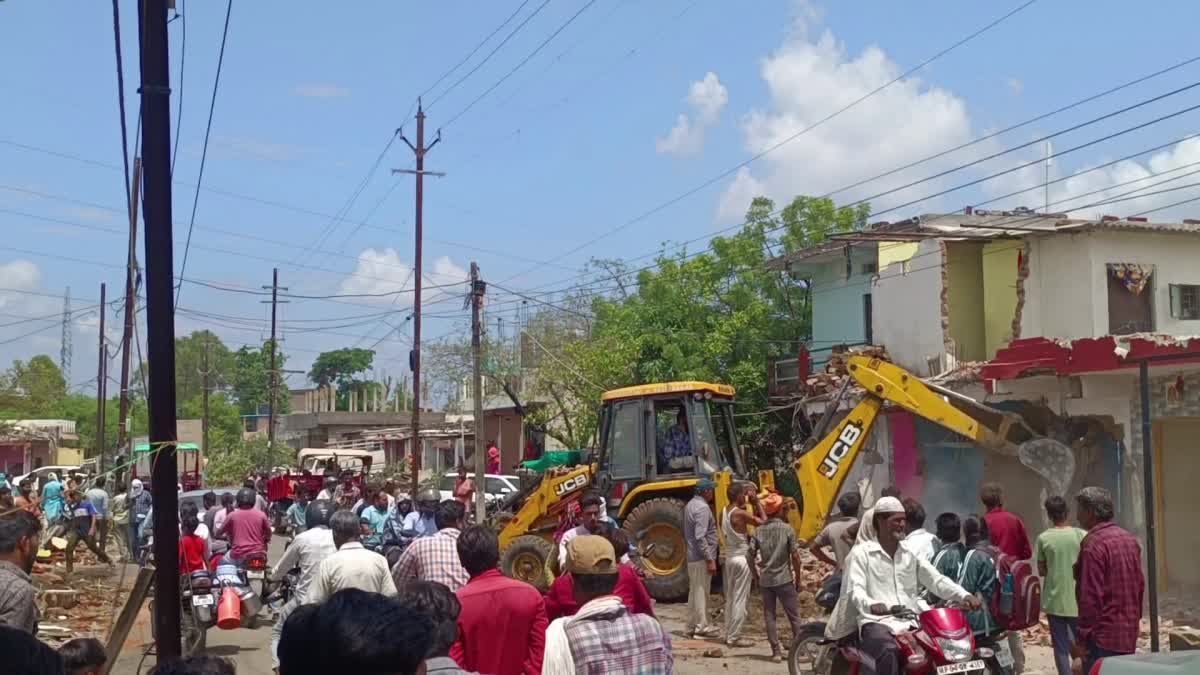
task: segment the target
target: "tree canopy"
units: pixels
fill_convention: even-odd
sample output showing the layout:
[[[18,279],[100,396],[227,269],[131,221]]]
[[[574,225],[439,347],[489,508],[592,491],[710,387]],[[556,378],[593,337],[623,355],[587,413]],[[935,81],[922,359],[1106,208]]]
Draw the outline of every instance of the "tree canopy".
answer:
[[[313,363],[308,376],[310,380],[319,385],[337,384],[340,390],[344,392],[356,381],[354,376],[371,370],[375,353],[373,350],[358,348],[343,348],[331,351],[322,352]]]

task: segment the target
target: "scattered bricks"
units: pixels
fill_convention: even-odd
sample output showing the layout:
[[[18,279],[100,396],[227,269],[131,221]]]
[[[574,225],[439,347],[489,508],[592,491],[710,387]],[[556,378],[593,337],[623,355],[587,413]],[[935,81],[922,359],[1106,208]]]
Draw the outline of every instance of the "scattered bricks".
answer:
[[[1189,627],[1180,627],[1172,630],[1168,633],[1168,642],[1170,651],[1200,650],[1200,629]]]
[[[70,589],[52,589],[43,592],[43,599],[47,608],[57,608],[65,610],[69,610],[77,605],[79,600],[77,591]]]
[[[722,658],[724,655],[723,650],[719,648],[713,648],[703,652],[702,656],[706,658]]]

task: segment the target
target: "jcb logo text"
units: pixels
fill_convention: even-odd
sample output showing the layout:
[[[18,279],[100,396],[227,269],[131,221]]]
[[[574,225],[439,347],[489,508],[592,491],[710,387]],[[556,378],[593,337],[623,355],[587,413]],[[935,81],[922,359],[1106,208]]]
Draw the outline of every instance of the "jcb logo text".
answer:
[[[836,475],[844,458],[859,439],[862,433],[862,426],[854,422],[848,422],[837,439],[824,458],[819,469],[822,475],[831,479]]]
[[[555,493],[560,497],[583,487],[587,485],[588,480],[586,475],[582,474],[573,478],[564,481],[555,486]]]

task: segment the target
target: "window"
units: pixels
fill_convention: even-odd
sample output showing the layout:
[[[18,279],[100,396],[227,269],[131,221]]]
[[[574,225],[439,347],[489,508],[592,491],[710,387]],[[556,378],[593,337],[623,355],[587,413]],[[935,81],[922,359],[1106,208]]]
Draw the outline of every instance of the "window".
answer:
[[[877,263],[872,262],[868,263],[861,263],[861,275],[871,275],[876,274],[877,270]]]
[[[1140,282],[1140,288],[1133,288],[1113,273],[1111,264],[1107,275],[1109,326],[1109,333],[1113,335],[1124,335],[1143,332],[1151,332],[1155,330],[1155,325],[1152,300],[1154,296],[1153,279],[1148,276]]]
[[[613,406],[607,442],[607,455],[610,473],[615,480],[642,478],[641,441],[641,426],[642,406],[640,401],[635,400],[617,403]]]
[[[1173,318],[1185,320],[1200,320],[1200,285],[1190,285],[1172,284],[1169,286],[1171,314]]]
[[[776,384],[777,383],[793,382],[799,379],[799,363],[798,359],[785,359],[774,362]]]
[[[873,344],[872,307],[872,294],[864,294],[862,297],[863,316],[864,328],[863,332],[864,336],[864,342],[868,344]]]

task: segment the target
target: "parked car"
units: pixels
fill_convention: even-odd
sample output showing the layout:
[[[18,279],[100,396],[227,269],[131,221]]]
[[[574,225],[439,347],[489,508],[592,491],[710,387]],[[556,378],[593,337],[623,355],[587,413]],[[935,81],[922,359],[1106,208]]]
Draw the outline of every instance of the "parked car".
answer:
[[[10,479],[14,487],[27,478],[33,480],[33,487],[35,494],[40,494],[44,482],[48,474],[53,472],[57,475],[59,479],[65,482],[68,475],[74,473],[86,476],[87,474],[79,466],[61,465],[49,465],[40,467],[26,474]]]
[[[489,503],[508,494],[519,491],[519,477],[512,475],[485,474],[484,488],[485,494],[485,501]],[[452,499],[455,485],[457,478],[457,473],[445,475],[439,489],[442,500]],[[474,473],[467,473],[468,478],[474,478]]]

